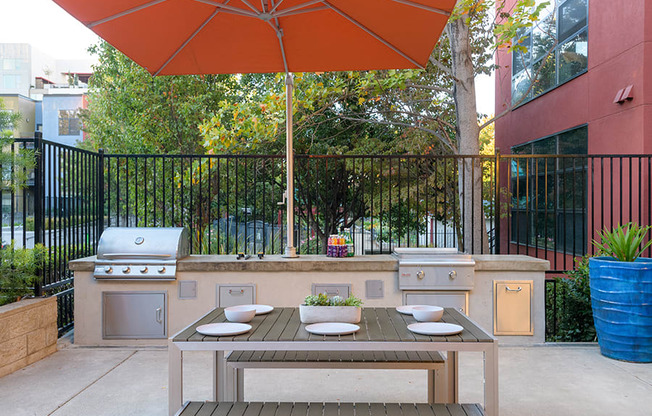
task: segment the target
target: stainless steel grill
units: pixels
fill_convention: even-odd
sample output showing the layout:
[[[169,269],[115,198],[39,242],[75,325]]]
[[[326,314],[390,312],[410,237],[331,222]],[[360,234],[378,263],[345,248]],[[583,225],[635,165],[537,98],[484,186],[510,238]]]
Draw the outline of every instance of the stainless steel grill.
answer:
[[[104,231],[99,240],[96,264],[93,275],[97,279],[128,280],[176,280],[177,261],[189,255],[189,243],[187,230],[181,227],[159,228],[144,228],[110,227]]]
[[[454,248],[395,248],[394,255],[399,260],[399,290],[471,290],[473,286],[473,278],[475,262],[470,255],[459,252]]]

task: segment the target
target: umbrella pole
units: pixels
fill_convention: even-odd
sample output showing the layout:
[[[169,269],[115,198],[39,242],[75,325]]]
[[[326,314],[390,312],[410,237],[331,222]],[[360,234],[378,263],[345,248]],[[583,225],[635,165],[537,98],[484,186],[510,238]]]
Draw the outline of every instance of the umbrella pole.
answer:
[[[287,245],[283,257],[292,258],[298,257],[296,250],[294,238],[294,164],[293,141],[293,105],[292,101],[294,84],[292,74],[288,72],[286,75],[286,161],[287,177],[286,181],[287,231]]]

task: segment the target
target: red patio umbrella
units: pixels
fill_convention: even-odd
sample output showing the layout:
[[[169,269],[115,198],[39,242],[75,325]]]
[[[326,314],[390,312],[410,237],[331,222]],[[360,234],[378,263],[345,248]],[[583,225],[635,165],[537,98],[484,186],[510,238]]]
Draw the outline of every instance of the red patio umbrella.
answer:
[[[53,0],[59,5],[97,34],[154,75],[285,72],[287,88],[287,220],[288,226],[286,256],[296,257],[293,231],[294,215],[293,198],[292,113],[292,72],[419,68],[425,66],[457,0],[115,0],[109,1]]]

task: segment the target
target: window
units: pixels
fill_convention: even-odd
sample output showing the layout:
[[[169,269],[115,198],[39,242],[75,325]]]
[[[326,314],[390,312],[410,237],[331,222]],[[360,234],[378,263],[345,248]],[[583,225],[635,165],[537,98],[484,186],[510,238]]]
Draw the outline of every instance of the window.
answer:
[[[59,110],[59,120],[58,118],[59,125],[58,132],[60,136],[79,136],[81,128],[81,124],[78,110]]]
[[[6,74],[2,76],[3,80],[3,87],[6,89],[12,89],[19,88],[20,80],[20,75]]]
[[[20,69],[20,61],[17,59],[10,58],[6,58],[2,60],[2,69],[5,70],[16,70]]]
[[[550,155],[546,157],[512,158],[510,190],[512,200],[511,221],[511,238],[512,242],[539,248],[581,255],[586,253],[587,245],[587,158],[582,156],[574,157],[555,157],[555,155],[586,155],[588,148],[588,128],[583,126],[512,148],[513,154],[524,155]]]
[[[528,101],[564,83],[585,72],[588,67],[588,0],[560,0],[556,9],[552,3],[541,13],[541,19],[535,24],[533,28],[521,31],[516,42],[526,48],[526,52],[520,51],[512,53],[512,105]]]

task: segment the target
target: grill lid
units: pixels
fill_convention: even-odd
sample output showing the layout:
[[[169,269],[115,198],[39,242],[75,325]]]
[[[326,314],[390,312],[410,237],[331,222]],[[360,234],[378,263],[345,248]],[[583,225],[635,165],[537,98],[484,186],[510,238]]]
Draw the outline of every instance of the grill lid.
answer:
[[[110,227],[105,230],[101,236],[98,245],[97,259],[93,275],[97,279],[128,280],[176,280],[176,266],[177,260],[189,255],[189,246],[188,233],[185,228],[146,228]]]
[[[461,252],[456,248],[412,248],[396,247],[393,254],[399,260],[399,266],[426,265],[475,265],[475,262],[469,254]]]
[[[131,260],[136,259],[152,261],[174,261],[189,255],[188,231],[182,227],[137,227],[133,228],[125,227],[109,227],[102,234],[98,243],[97,260],[112,261]]]

